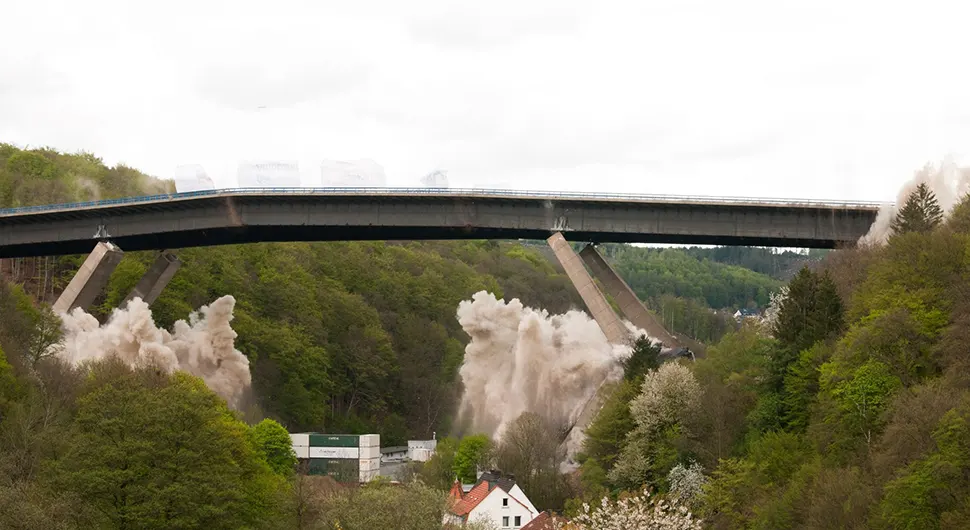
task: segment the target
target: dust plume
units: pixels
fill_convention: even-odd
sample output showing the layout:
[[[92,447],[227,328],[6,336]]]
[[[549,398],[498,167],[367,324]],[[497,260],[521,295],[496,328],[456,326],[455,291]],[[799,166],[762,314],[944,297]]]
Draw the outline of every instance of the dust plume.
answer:
[[[235,299],[226,295],[190,314],[188,322],[180,320],[175,323],[171,332],[156,327],[147,304],[139,298],[133,298],[124,309],[115,309],[105,324],[101,325],[95,317],[77,307],[68,314],[61,314],[64,331],[64,340],[59,356],[74,364],[115,356],[135,367],[151,361],[170,371],[181,370],[202,378],[208,386],[234,408],[239,408],[251,385],[251,377],[248,358],[233,347],[237,335],[230,326]]]
[[[526,307],[517,299],[506,302],[484,291],[475,294],[470,301],[461,301],[457,311],[458,321],[471,338],[466,348],[460,374],[464,387],[461,410],[464,419],[469,420],[474,431],[489,434],[494,440],[500,440],[506,426],[524,412],[535,412],[553,426],[567,426],[576,423],[586,406],[604,382],[622,376],[621,360],[630,355],[630,347],[610,345],[595,322],[581,311],[570,311],[561,315],[550,315],[545,311]]]
[[[946,217],[958,201],[970,191],[970,168],[960,168],[950,157],[942,161],[938,166],[928,164],[914,174],[913,178],[901,187],[894,204],[883,206],[868,233],[859,240],[859,244],[885,244],[892,234],[891,223],[898,211],[919,185],[925,183],[935,195]]]

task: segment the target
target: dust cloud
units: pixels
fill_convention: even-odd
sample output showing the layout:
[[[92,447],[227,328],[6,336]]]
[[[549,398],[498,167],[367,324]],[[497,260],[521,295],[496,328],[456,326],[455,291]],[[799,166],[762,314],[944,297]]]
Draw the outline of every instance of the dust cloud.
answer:
[[[124,309],[116,309],[102,326],[95,317],[77,307],[68,314],[61,314],[65,336],[59,354],[65,360],[74,364],[115,356],[133,366],[153,363],[170,371],[181,370],[202,378],[213,391],[226,400],[231,407],[239,409],[251,386],[251,377],[248,358],[233,347],[237,335],[230,326],[236,299],[226,295],[190,314],[188,322],[180,320],[175,323],[171,332],[156,327],[147,303],[138,298],[132,299]]]
[[[505,428],[524,412],[534,412],[556,427],[567,427],[577,422],[604,382],[622,377],[621,361],[630,355],[631,347],[610,345],[595,321],[581,311],[570,311],[561,315],[550,315],[545,311],[526,307],[517,299],[506,302],[482,290],[458,306],[457,315],[460,324],[471,339],[465,350],[464,362],[460,370],[464,390],[461,409],[462,419],[468,421],[473,431],[487,434],[499,442]]]
[[[970,168],[961,168],[952,159],[946,158],[937,166],[928,164],[914,174],[913,178],[901,187],[898,193],[895,204],[884,206],[878,214],[868,233],[859,240],[859,244],[880,245],[886,243],[892,234],[891,223],[898,211],[919,185],[925,183],[935,195],[946,216],[965,194],[970,193]]]

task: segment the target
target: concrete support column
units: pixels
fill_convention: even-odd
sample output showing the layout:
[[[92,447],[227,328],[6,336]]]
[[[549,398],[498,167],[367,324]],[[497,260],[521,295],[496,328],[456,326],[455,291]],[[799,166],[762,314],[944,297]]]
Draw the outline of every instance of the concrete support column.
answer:
[[[585,268],[582,261],[559,231],[547,239],[547,241],[576,289],[579,293],[591,315],[597,323],[610,343],[617,344],[626,344],[631,338],[629,331],[622,323]]]
[[[86,259],[78,271],[52,307],[56,313],[66,313],[77,307],[87,309],[104,289],[109,281],[111,274],[123,257],[123,250],[109,242],[99,242]]]
[[[150,306],[158,297],[181,266],[181,262],[175,254],[167,251],[163,251],[129,294],[122,303],[122,307],[135,297],[140,298]]]
[[[648,310],[622,278],[615,271],[612,267],[592,245],[588,245],[579,253],[582,259],[603,286],[605,291],[614,299],[625,317],[637,327],[645,331],[649,336],[661,340],[665,346],[672,347],[679,346],[677,339],[664,328]]]
[[[702,343],[681,334],[669,332],[643,304],[624,280],[617,274],[613,268],[592,245],[587,245],[580,253],[581,258],[589,267],[593,274],[601,283],[608,294],[613,297],[627,319],[637,327],[647,332],[650,337],[661,340],[665,347],[672,348],[686,347],[695,352],[702,352],[706,349]]]

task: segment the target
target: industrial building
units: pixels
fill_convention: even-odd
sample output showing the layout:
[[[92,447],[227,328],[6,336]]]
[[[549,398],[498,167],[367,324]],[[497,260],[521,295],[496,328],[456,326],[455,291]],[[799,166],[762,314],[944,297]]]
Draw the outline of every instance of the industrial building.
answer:
[[[436,438],[431,440],[409,440],[407,448],[407,459],[411,461],[420,462],[427,462],[434,455],[437,444]]]
[[[313,475],[326,475],[341,483],[360,482],[368,482],[378,476],[381,462],[380,439],[378,434],[353,435],[309,433],[290,433],[292,446],[298,460],[298,472]]]

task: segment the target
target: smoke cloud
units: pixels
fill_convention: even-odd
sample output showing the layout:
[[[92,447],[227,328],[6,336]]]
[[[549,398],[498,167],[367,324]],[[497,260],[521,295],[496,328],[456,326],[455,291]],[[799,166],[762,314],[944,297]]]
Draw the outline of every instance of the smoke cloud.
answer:
[[[168,371],[181,370],[202,378],[211,389],[235,408],[239,408],[252,383],[248,358],[233,347],[237,335],[230,326],[235,299],[226,295],[190,314],[188,322],[180,320],[175,323],[171,332],[156,327],[147,303],[138,298],[132,299],[124,309],[115,309],[105,324],[101,325],[96,318],[79,308],[61,316],[64,330],[64,342],[59,354],[63,359],[74,364],[115,356],[133,366],[140,366],[152,362]]]
[[[871,227],[867,235],[860,238],[859,244],[885,244],[892,234],[891,223],[898,211],[919,185],[925,183],[935,195],[946,216],[960,199],[970,192],[970,168],[961,168],[952,159],[947,158],[937,166],[928,164],[914,174],[913,178],[900,189],[894,204],[885,206],[879,212],[876,220]]]
[[[457,315],[460,324],[471,339],[465,350],[464,362],[460,370],[464,391],[461,408],[464,419],[469,419],[473,430],[491,435],[493,439],[501,440],[504,429],[525,411],[538,414],[553,426],[566,426],[574,424],[605,381],[619,379],[622,375],[621,361],[631,354],[630,347],[610,345],[595,321],[579,310],[551,316],[545,311],[526,307],[517,299],[506,302],[482,290],[458,306]]]

